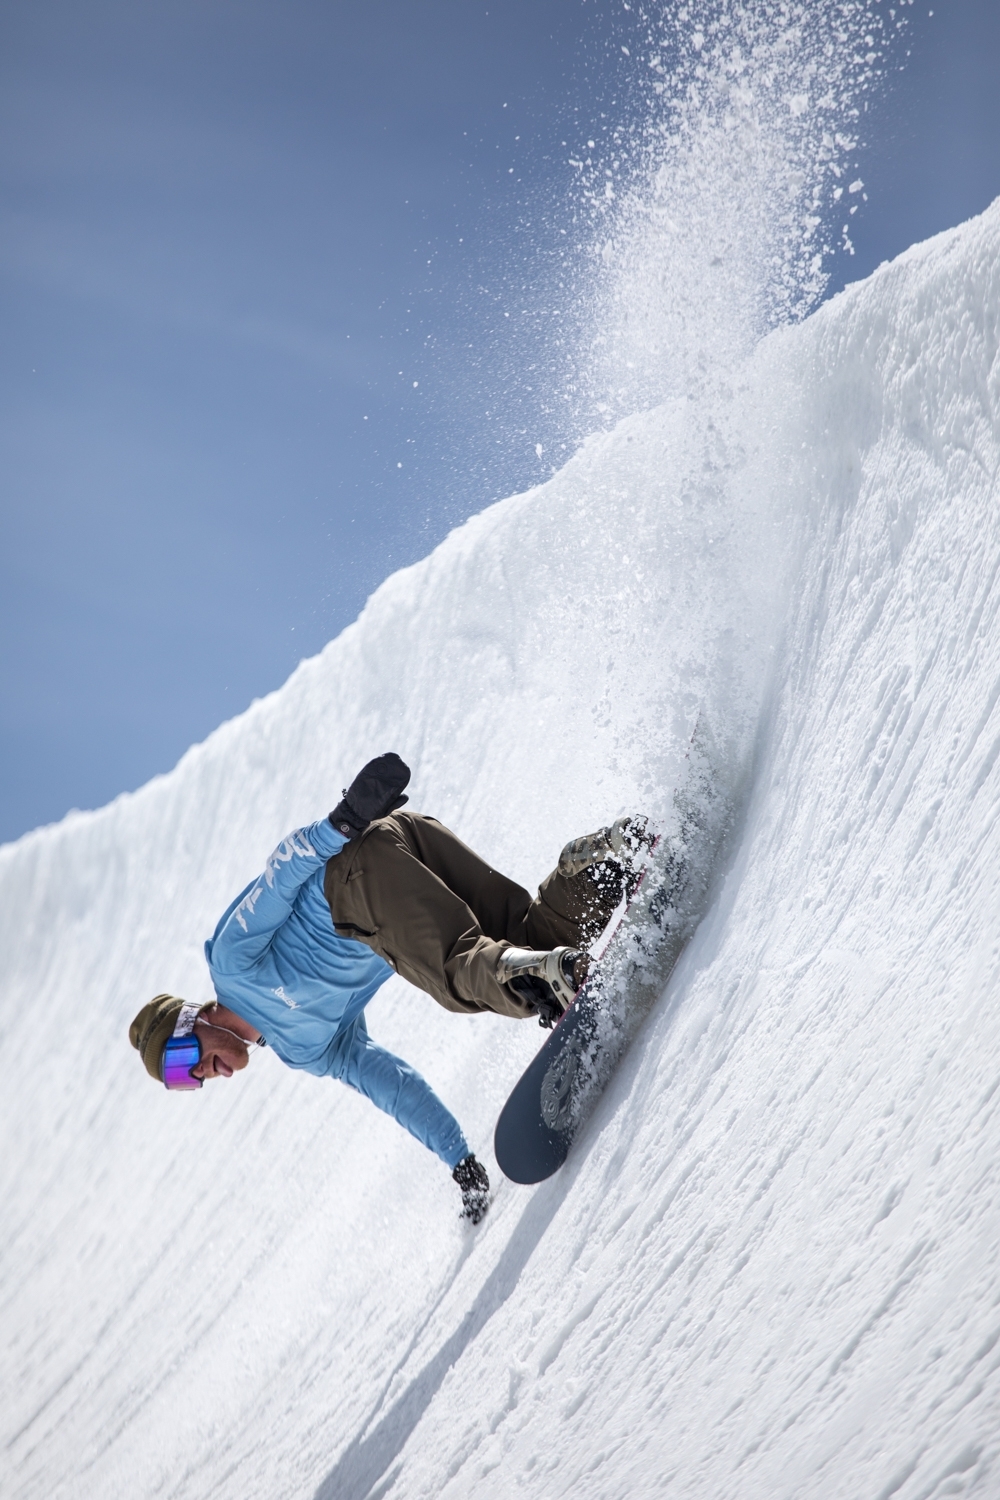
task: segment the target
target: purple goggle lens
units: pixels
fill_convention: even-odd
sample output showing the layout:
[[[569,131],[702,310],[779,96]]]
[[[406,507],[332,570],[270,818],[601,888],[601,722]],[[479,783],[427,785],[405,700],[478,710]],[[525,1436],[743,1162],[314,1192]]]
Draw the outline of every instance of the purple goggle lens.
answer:
[[[167,1090],[189,1090],[203,1087],[203,1080],[191,1077],[190,1070],[201,1061],[201,1046],[198,1037],[193,1033],[187,1036],[169,1038],[166,1043],[161,1061],[161,1074]]]

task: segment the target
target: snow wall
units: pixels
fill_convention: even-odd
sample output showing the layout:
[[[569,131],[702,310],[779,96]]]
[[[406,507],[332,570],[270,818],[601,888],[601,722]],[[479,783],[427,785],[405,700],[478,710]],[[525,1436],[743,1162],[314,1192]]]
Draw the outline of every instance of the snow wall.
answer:
[[[728,378],[593,438],[549,483],[483,512],[375,594],[359,621],[287,682],[139,792],[0,849],[2,951],[2,1493],[19,1497],[539,1497],[917,1497],[1000,1493],[1000,830],[999,203],[976,221],[914,249],[794,328],[771,335]],[[479,1232],[458,1224],[456,1190],[437,1161],[358,1096],[257,1054],[244,1077],[178,1098],[152,1086],[125,1040],[129,1018],[158,989],[208,998],[200,947],[222,909],[288,829],[325,811],[367,755],[395,747],[413,764],[413,797],[522,882],[538,881],[566,838],[632,808],[663,812],[699,710],[743,781],[742,817],[708,915],[567,1166],[538,1190],[503,1184]],[[395,978],[370,1007],[371,1032],[426,1072],[488,1163],[496,1110],[540,1038],[534,1026],[450,1015]]]

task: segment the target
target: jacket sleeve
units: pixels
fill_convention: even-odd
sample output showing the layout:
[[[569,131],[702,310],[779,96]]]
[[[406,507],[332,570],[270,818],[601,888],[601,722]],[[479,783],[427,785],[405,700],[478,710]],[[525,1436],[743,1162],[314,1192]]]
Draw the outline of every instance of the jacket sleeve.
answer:
[[[469,1154],[469,1148],[458,1123],[420,1074],[404,1061],[371,1041],[362,1016],[351,1027],[353,1035],[336,1076],[391,1116],[452,1169]]]
[[[275,933],[287,919],[302,885],[330,858],[344,847],[346,839],[333,828],[327,818],[307,827],[293,831],[272,853],[262,874],[224,916],[210,945],[210,964],[225,973],[237,973],[252,968],[267,949]]]

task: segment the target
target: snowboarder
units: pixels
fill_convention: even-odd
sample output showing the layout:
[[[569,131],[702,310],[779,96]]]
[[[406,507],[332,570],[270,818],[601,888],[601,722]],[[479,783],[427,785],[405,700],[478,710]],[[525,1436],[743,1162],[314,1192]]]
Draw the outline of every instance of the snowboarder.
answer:
[[[385,754],[366,764],[329,817],[290,834],[271,855],[264,871],[230,904],[205,947],[216,1000],[196,1003],[161,993],[139,1011],[128,1032],[149,1074],[170,1089],[193,1089],[246,1068],[251,1047],[268,1045],[289,1066],[341,1079],[388,1113],[445,1162],[462,1192],[464,1217],[478,1223],[488,1207],[489,1180],[453,1117],[415,1069],[370,1041],[363,1010],[386,979],[396,971],[452,1012],[490,1011],[551,1026],[562,1014],[587,974],[586,946],[606,924],[627,886],[634,856],[650,842],[642,819],[626,819],[568,845],[536,897],[494,870],[436,819],[400,810],[410,771],[396,754]]]

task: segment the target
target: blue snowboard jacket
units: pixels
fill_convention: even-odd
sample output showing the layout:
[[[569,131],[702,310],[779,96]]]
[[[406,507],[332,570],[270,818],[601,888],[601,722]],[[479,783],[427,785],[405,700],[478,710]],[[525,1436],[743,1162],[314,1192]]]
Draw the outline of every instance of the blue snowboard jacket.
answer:
[[[263,874],[240,893],[221,918],[205,952],[218,999],[262,1033],[271,1049],[289,1066],[342,1080],[392,1116],[452,1168],[470,1152],[458,1123],[416,1070],[369,1039],[363,1010],[393,970],[379,955],[362,943],[336,934],[323,889],[325,864],[347,841],[324,819],[289,835],[270,856]]]

